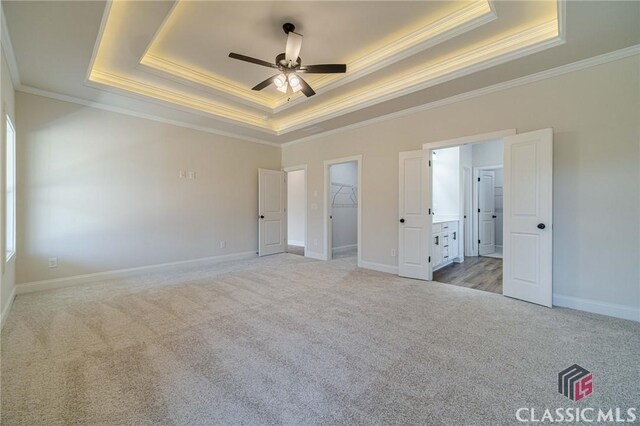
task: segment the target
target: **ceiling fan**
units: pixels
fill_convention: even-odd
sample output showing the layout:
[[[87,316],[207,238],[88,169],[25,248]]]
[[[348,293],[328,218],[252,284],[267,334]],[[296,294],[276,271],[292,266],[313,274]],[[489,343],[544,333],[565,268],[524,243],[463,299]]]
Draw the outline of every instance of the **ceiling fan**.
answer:
[[[320,74],[341,73],[346,73],[346,64],[327,64],[302,66],[302,61],[299,55],[301,49],[303,36],[295,32],[295,26],[290,23],[285,23],[282,28],[288,37],[286,44],[285,52],[276,56],[275,63],[271,63],[258,59],[235,53],[230,53],[228,57],[280,70],[279,73],[267,79],[253,87],[252,90],[260,91],[273,83],[280,92],[287,93],[293,93],[301,91],[308,97],[315,95],[315,92],[309,85],[299,74],[304,73],[316,73]]]

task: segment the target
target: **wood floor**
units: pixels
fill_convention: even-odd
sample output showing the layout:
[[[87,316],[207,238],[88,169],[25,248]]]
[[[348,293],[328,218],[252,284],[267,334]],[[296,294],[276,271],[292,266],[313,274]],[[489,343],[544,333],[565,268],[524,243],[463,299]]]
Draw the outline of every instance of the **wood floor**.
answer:
[[[293,254],[304,256],[305,247],[293,245],[288,245],[287,248],[287,252]]]
[[[438,270],[433,273],[433,280],[444,283],[502,294],[502,259],[486,257],[465,257],[464,263],[455,263]]]

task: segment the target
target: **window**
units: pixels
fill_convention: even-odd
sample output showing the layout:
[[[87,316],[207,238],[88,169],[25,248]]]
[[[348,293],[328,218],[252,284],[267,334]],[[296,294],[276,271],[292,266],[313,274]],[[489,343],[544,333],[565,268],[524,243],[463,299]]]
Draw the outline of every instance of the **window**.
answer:
[[[16,145],[15,129],[8,115],[6,118],[6,254],[8,259],[15,254],[16,244],[16,224],[15,220],[16,214],[16,178],[15,167],[16,161],[15,157]]]

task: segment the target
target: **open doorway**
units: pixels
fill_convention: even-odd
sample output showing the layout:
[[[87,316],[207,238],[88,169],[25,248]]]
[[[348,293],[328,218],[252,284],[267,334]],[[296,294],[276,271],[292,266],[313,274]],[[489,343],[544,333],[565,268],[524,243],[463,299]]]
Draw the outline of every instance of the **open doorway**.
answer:
[[[307,202],[306,183],[306,165],[299,168],[291,168],[285,169],[286,174],[287,192],[287,252],[293,254],[304,256],[306,248],[306,206]]]
[[[433,150],[432,159],[433,166],[432,189],[433,198],[432,225],[432,254],[433,281],[503,294],[502,238],[502,170],[504,146],[502,139]],[[473,170],[473,181],[470,177]]]
[[[553,226],[552,222],[553,200],[553,129],[547,128],[518,134],[512,129],[423,144],[423,150],[399,152],[398,207],[398,276],[423,280],[437,280],[445,283],[490,291],[551,308],[553,300]],[[467,181],[463,178],[465,168],[474,168],[474,160],[478,170],[489,165],[504,164],[504,216],[502,225],[504,246],[503,258],[483,257],[472,251],[479,247],[473,243],[471,253],[465,251],[464,238],[459,233],[464,231],[464,195],[469,193],[460,187]],[[500,157],[480,165],[480,159],[473,156],[483,148],[489,148]],[[442,154],[440,164],[449,176],[438,177],[438,154]],[[477,235],[477,223],[471,222],[472,234]],[[455,202],[458,196],[458,210],[445,204]],[[488,266],[489,262],[499,262],[500,268]],[[484,279],[476,281],[477,276],[485,274]],[[449,148],[456,148],[449,153],[443,151]],[[470,271],[474,263],[478,267]]]
[[[330,216],[332,228],[331,248],[332,254],[332,258],[356,258],[358,249],[357,240],[357,224],[358,194],[357,161],[332,165],[330,169],[331,191],[330,207],[331,211]]]
[[[325,161],[325,195],[326,201],[325,256],[326,260],[337,259],[347,261],[359,266],[361,262],[361,208],[360,204],[361,198],[361,156],[356,156]]]

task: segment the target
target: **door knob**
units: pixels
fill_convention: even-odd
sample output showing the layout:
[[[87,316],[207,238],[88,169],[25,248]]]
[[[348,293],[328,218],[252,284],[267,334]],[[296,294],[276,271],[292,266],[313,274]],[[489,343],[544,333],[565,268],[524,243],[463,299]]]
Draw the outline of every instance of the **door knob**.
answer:
[[[546,225],[543,223],[539,223],[537,226],[537,228],[541,229],[541,230],[546,228]]]
[[[401,218],[400,221],[400,223],[405,223],[405,219],[403,218]]]
[[[260,215],[260,219],[264,219],[264,215]]]

